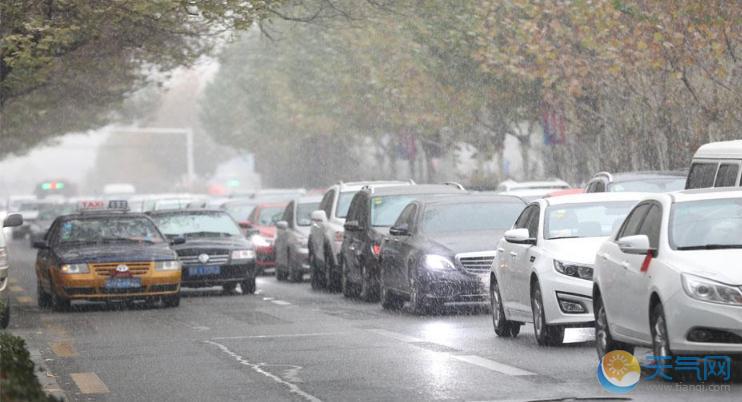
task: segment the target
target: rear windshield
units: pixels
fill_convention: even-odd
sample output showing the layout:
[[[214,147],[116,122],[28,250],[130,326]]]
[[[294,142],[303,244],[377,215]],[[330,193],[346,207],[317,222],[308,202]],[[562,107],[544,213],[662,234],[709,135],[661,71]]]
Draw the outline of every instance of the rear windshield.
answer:
[[[298,203],[296,209],[296,222],[298,226],[311,226],[311,213],[319,208],[319,202],[312,202],[310,203]]]
[[[262,208],[259,212],[258,223],[259,225],[268,226],[274,225],[281,220],[285,207],[268,207]]]
[[[153,218],[161,232],[169,237],[180,236],[202,236],[206,237],[213,236],[240,236],[240,231],[237,225],[231,217],[225,213],[193,213],[191,214],[170,214],[155,216]]]
[[[107,216],[99,218],[71,219],[61,223],[56,241],[60,244],[85,243],[158,243],[164,241],[152,221],[143,217],[117,217]]]
[[[426,207],[422,223],[422,232],[431,234],[448,232],[494,230],[505,230],[509,229],[525,206],[522,202],[503,202],[489,203],[479,202],[477,203],[469,203],[434,205]]]
[[[352,199],[357,192],[358,191],[350,191],[348,192],[342,192],[338,198],[335,216],[338,218],[345,219],[347,215]]]
[[[576,204],[556,205],[548,207],[545,214],[544,231],[544,238],[550,239],[601,237],[608,236],[621,225],[633,206],[637,203],[633,201],[622,201],[620,202],[583,203]]]
[[[629,181],[615,182],[609,186],[609,192],[644,192],[655,193],[679,191],[685,188],[686,177],[678,177],[676,178],[667,178]]]
[[[393,196],[376,196],[371,198],[371,225],[377,227],[387,227],[393,225],[406,205],[415,199],[414,197],[407,195],[395,195]]]
[[[248,218],[255,208],[257,204],[227,204],[224,208],[228,214],[232,216],[232,218],[238,221],[244,221]]]

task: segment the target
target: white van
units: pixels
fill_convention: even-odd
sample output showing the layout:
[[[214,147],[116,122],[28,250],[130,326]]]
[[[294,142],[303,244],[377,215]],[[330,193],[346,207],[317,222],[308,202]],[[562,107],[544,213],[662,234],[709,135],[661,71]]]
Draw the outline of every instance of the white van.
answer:
[[[693,158],[686,184],[686,189],[721,187],[738,187],[741,185],[740,180],[740,175],[742,172],[742,140],[735,140],[731,141],[716,142],[703,145],[698,149]]]

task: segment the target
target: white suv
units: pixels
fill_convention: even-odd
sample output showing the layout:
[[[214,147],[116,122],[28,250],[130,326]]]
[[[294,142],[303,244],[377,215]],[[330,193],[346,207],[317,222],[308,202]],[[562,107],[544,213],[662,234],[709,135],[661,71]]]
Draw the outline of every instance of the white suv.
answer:
[[[499,243],[495,259],[491,267],[490,292],[493,322],[496,334],[505,337],[517,336],[523,322],[533,322],[538,345],[557,345],[563,343],[564,327],[590,326],[593,321],[591,297],[593,266],[597,249],[622,222],[633,206],[643,198],[643,194],[629,193],[597,193],[565,196],[538,200],[528,205],[517,219],[513,229],[507,231]]]
[[[357,182],[339,183],[330,187],[325,193],[319,205],[319,209],[311,213],[312,222],[308,244],[312,287],[316,289],[323,288],[339,291],[341,286],[341,272],[339,268],[338,257],[343,240],[345,218],[354,195],[365,186],[394,186],[415,184],[411,181],[368,181],[366,182]]]
[[[0,328],[5,329],[8,327],[10,315],[8,289],[9,285],[9,279],[8,275],[9,267],[7,248],[3,229],[7,227],[15,227],[20,226],[23,222],[23,217],[19,214],[11,214],[4,218],[2,228],[0,228]]]
[[[707,189],[649,196],[635,207],[616,234],[603,244],[597,254],[593,294],[596,328],[596,344],[599,357],[619,348],[633,353],[634,345],[653,347],[654,355],[672,359],[672,354],[703,355],[742,355],[742,270],[738,267],[742,256],[742,190]]]

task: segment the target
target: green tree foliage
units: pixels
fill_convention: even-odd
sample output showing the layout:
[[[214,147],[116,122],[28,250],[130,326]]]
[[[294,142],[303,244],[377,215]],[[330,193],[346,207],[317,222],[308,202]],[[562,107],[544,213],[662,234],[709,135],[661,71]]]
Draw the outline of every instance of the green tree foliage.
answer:
[[[0,332],[0,400],[11,402],[19,401],[40,402],[53,402],[58,400],[54,397],[46,395],[39,382],[34,372],[34,364],[30,359],[30,355],[23,339],[4,332]]]

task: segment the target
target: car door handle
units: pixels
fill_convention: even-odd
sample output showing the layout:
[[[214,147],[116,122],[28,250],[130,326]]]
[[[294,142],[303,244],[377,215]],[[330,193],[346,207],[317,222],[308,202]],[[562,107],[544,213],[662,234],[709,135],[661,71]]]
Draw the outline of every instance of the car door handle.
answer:
[[[515,259],[516,258],[518,254],[515,252],[510,252],[510,255],[512,259]]]
[[[504,253],[505,251],[505,249],[503,248],[498,248],[497,251],[501,253]]]
[[[601,258],[601,259],[606,260],[608,259],[608,255],[605,253],[601,253],[597,255]]]
[[[621,263],[621,267],[626,270],[627,270],[631,267],[630,266],[629,262],[627,262],[625,261]]]

